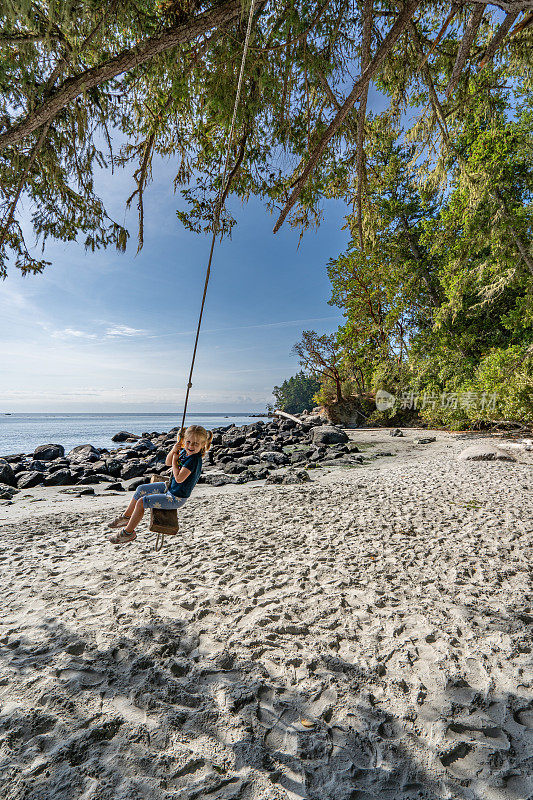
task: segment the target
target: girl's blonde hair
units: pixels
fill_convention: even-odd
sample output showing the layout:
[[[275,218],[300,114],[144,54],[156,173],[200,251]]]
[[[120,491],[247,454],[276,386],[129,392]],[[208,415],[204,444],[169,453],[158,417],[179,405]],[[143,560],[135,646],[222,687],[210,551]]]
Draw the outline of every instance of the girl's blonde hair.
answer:
[[[207,431],[203,426],[197,425],[192,425],[185,429],[181,428],[177,441],[181,445],[188,433],[202,439],[206,440],[200,451],[203,457],[210,448],[212,443],[213,435],[212,431]]]

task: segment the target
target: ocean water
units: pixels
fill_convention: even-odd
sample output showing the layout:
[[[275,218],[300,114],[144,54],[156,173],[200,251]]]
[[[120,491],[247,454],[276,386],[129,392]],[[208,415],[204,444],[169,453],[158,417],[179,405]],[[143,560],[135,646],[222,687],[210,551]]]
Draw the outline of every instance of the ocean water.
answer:
[[[65,453],[77,445],[90,443],[96,447],[114,448],[120,445],[112,442],[111,436],[122,430],[139,435],[144,432],[167,432],[181,423],[181,415],[174,413],[143,413],[101,414],[81,413],[33,414],[15,412],[11,414],[0,413],[0,456],[18,453],[31,453],[39,445],[51,443],[64,445]],[[209,429],[234,424],[238,426],[258,421],[258,418],[243,414],[209,413],[192,413],[187,415],[186,424],[199,424]]]

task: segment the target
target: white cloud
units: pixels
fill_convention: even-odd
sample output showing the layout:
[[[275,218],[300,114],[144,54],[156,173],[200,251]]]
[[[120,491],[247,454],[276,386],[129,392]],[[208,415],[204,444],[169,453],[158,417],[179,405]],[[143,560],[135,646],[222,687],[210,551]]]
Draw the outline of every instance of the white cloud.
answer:
[[[125,325],[114,325],[108,328],[105,332],[105,336],[108,338],[121,337],[127,337],[142,336],[146,334],[146,331],[142,329],[138,329]]]
[[[94,340],[98,338],[96,334],[78,330],[70,328],[65,328],[65,329],[53,331],[51,335],[54,338],[61,339],[74,338],[83,339]]]

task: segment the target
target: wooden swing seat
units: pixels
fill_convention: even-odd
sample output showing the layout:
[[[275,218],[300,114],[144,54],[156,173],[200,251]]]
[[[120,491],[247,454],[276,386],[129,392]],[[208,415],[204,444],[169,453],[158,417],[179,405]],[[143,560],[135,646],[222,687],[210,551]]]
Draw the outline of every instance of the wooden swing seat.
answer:
[[[155,532],[170,536],[178,534],[179,528],[177,510],[173,509],[151,509],[149,530]]]
[[[149,530],[163,535],[172,536],[177,534],[179,530],[178,516],[176,509],[150,509],[150,519]],[[152,474],[150,482],[161,481],[161,476]]]

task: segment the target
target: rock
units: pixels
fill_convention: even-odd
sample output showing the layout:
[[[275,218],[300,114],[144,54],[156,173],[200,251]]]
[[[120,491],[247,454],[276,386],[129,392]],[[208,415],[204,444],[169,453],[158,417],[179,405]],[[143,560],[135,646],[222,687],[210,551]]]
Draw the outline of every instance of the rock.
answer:
[[[244,472],[248,469],[246,465],[236,461],[230,461],[225,464],[223,468],[224,472],[230,474],[239,474]]]
[[[289,455],[290,463],[295,464],[303,461],[307,461],[309,454],[310,456],[310,451],[302,450],[296,450]]]
[[[44,476],[44,486],[64,486],[72,484],[74,481],[73,475],[71,474],[70,470],[64,468],[55,471],[51,474]]]
[[[432,443],[436,441],[436,437],[425,437],[421,438],[414,439],[414,443],[419,445]]]
[[[10,486],[16,486],[16,479],[15,474],[10,464],[6,460],[2,459],[0,461],[0,483],[9,485]]]
[[[273,464],[280,466],[285,465],[290,461],[286,453],[269,450],[260,453],[260,460],[268,463]]]
[[[322,426],[325,420],[321,415],[317,414],[311,414],[304,417],[304,420],[307,425],[316,426]]]
[[[120,431],[112,437],[112,442],[116,442],[137,441],[140,437],[125,431]]]
[[[306,470],[301,469],[294,472],[290,472],[283,476],[282,483],[284,485],[289,485],[306,483],[311,481],[310,477]]]
[[[109,483],[105,488],[104,491],[111,491],[111,490],[123,492],[125,491],[125,489],[121,482],[111,482],[113,483]]]
[[[490,443],[480,443],[468,447],[458,455],[458,460],[473,461],[499,461],[516,462],[516,458],[498,447]]]
[[[64,459],[59,459],[54,462],[48,464],[48,467],[46,471],[50,474],[62,469],[69,469],[69,462]]]
[[[283,475],[279,473],[275,473],[270,475],[269,475],[265,482],[265,485],[273,485],[282,484],[283,479]]]
[[[134,444],[130,449],[134,451],[148,451],[152,452],[157,450],[157,448],[150,440],[145,438],[142,438]]]
[[[19,490],[15,488],[11,485],[4,483],[0,483],[0,499],[9,500],[16,494]]]
[[[71,461],[98,460],[100,457],[100,451],[90,444],[83,444],[75,447],[68,453],[68,457]]]
[[[229,475],[217,474],[205,474],[201,476],[201,482],[205,484],[213,486],[218,487],[236,482]]]
[[[91,464],[90,470],[94,473],[99,472],[103,472],[103,473],[107,472],[107,462],[103,459],[99,459]]]
[[[262,465],[251,465],[248,469],[249,474],[251,480],[260,480],[268,477],[269,473],[268,468]]]
[[[2,460],[6,461],[10,463],[14,463],[19,462],[24,458],[24,454],[10,454],[2,457]]]
[[[37,447],[33,453],[33,458],[38,460],[47,461],[51,461],[57,458],[62,458],[65,454],[63,446],[58,444],[48,444]]]
[[[25,471],[17,475],[17,488],[24,489],[35,487],[43,484],[44,480],[44,475],[41,471],[32,470],[30,471]]]
[[[315,445],[324,444],[331,444],[344,443],[348,441],[348,437],[343,430],[332,425],[321,425],[314,428],[312,432],[312,440]]]
[[[129,460],[122,468],[120,474],[122,479],[126,480],[144,475],[147,469],[146,464],[138,460]]]
[[[397,428],[390,431],[390,436],[397,437],[403,437],[404,435],[402,431],[399,429]]]
[[[143,484],[150,482],[150,476],[145,476],[141,477],[137,477],[127,481],[123,484],[126,491],[134,491]]]
[[[239,457],[239,462],[244,465],[248,467],[248,466],[257,465],[258,463],[258,459],[253,455],[246,455],[240,458]]]
[[[230,432],[222,437],[222,442],[223,446],[230,448],[240,447],[238,446],[245,444],[246,440],[246,436],[239,434],[235,434]]]

